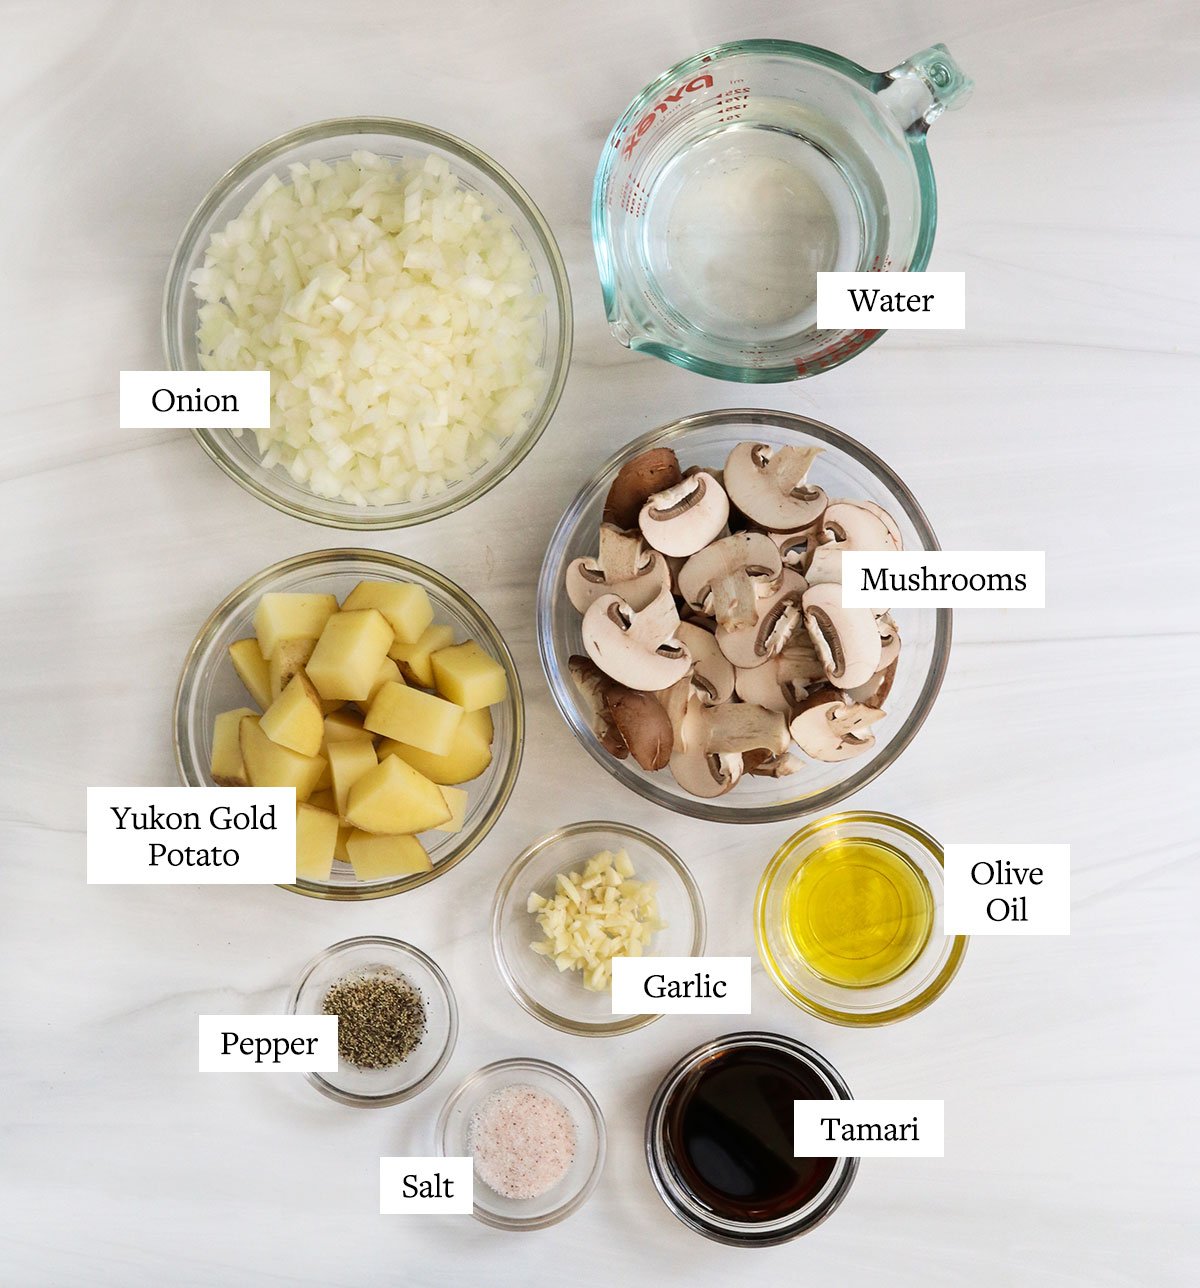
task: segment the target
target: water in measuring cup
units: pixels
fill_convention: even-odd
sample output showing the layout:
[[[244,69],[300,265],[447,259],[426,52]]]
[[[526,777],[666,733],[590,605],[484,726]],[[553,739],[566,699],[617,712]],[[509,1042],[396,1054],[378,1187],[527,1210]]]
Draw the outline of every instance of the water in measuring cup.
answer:
[[[664,305],[696,330],[740,344],[763,345],[783,340],[816,324],[816,272],[858,270],[864,239],[862,211],[849,178],[829,154],[803,134],[779,126],[760,106],[755,121],[726,126],[699,138],[674,156],[653,182],[643,222],[643,254],[647,272]]]

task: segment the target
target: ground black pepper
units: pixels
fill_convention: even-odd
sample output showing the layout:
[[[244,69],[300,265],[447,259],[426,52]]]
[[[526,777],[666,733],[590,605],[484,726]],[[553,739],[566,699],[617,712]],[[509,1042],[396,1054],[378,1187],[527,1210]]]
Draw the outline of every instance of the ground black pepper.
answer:
[[[345,977],[329,987],[322,1006],[323,1014],[339,1016],[338,1037],[339,1054],[344,1061],[361,1069],[384,1069],[403,1062],[423,1040],[426,1027],[425,1009],[420,992],[403,976],[389,971]]]

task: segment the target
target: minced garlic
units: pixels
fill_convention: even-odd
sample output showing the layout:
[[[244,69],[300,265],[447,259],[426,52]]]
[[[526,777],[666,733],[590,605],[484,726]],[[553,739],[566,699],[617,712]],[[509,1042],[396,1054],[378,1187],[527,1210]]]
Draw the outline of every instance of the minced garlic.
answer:
[[[625,850],[614,853],[605,850],[589,859],[582,870],[557,875],[555,895],[548,899],[532,891],[527,900],[527,911],[534,915],[545,939],[530,943],[533,951],[552,959],[560,971],[582,971],[583,985],[591,991],[604,991],[611,983],[611,959],[622,956],[642,956],[655,933],[666,925],[658,918],[657,883],[636,880],[633,864]]]

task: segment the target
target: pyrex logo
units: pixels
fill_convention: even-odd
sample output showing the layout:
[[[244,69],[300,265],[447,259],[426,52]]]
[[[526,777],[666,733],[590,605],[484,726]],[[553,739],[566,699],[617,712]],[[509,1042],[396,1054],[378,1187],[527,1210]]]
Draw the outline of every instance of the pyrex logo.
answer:
[[[629,158],[638,142],[652,126],[660,112],[665,115],[671,106],[680,102],[685,94],[693,93],[699,90],[712,88],[714,84],[713,75],[705,73],[694,77],[688,82],[681,84],[659,102],[622,138],[614,140],[613,146],[621,148],[622,157]]]

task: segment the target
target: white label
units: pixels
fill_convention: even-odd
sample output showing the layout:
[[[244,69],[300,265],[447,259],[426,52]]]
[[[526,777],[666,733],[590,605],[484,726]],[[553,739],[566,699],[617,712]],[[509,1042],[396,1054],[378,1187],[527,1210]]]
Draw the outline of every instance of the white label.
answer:
[[[306,1071],[335,1072],[339,1066],[337,1033],[338,1017],[321,1015],[199,1015],[199,1069],[200,1073],[221,1072],[295,1072]]]
[[[1045,551],[843,551],[841,556],[842,602],[845,607],[918,607],[1045,608]]]
[[[751,963],[749,957],[617,957],[612,959],[612,1010],[614,1015],[641,1014],[751,1014]]]
[[[965,272],[947,272],[883,273],[879,272],[818,272],[817,277],[817,327],[822,330],[891,329],[965,329]]]
[[[944,847],[944,928],[947,935],[1068,935],[1070,931],[1070,845],[1060,844],[949,844]]]
[[[455,1214],[471,1213],[473,1208],[473,1159],[469,1157],[380,1157],[380,1214]]]
[[[87,879],[89,884],[290,884],[296,881],[295,788],[169,787],[88,787],[87,792]]]
[[[855,1100],[798,1100],[794,1102],[794,1150],[796,1157],[944,1157],[944,1100]]]
[[[270,426],[270,373],[265,371],[120,371],[119,427],[124,430],[209,428],[214,429],[258,429]]]

